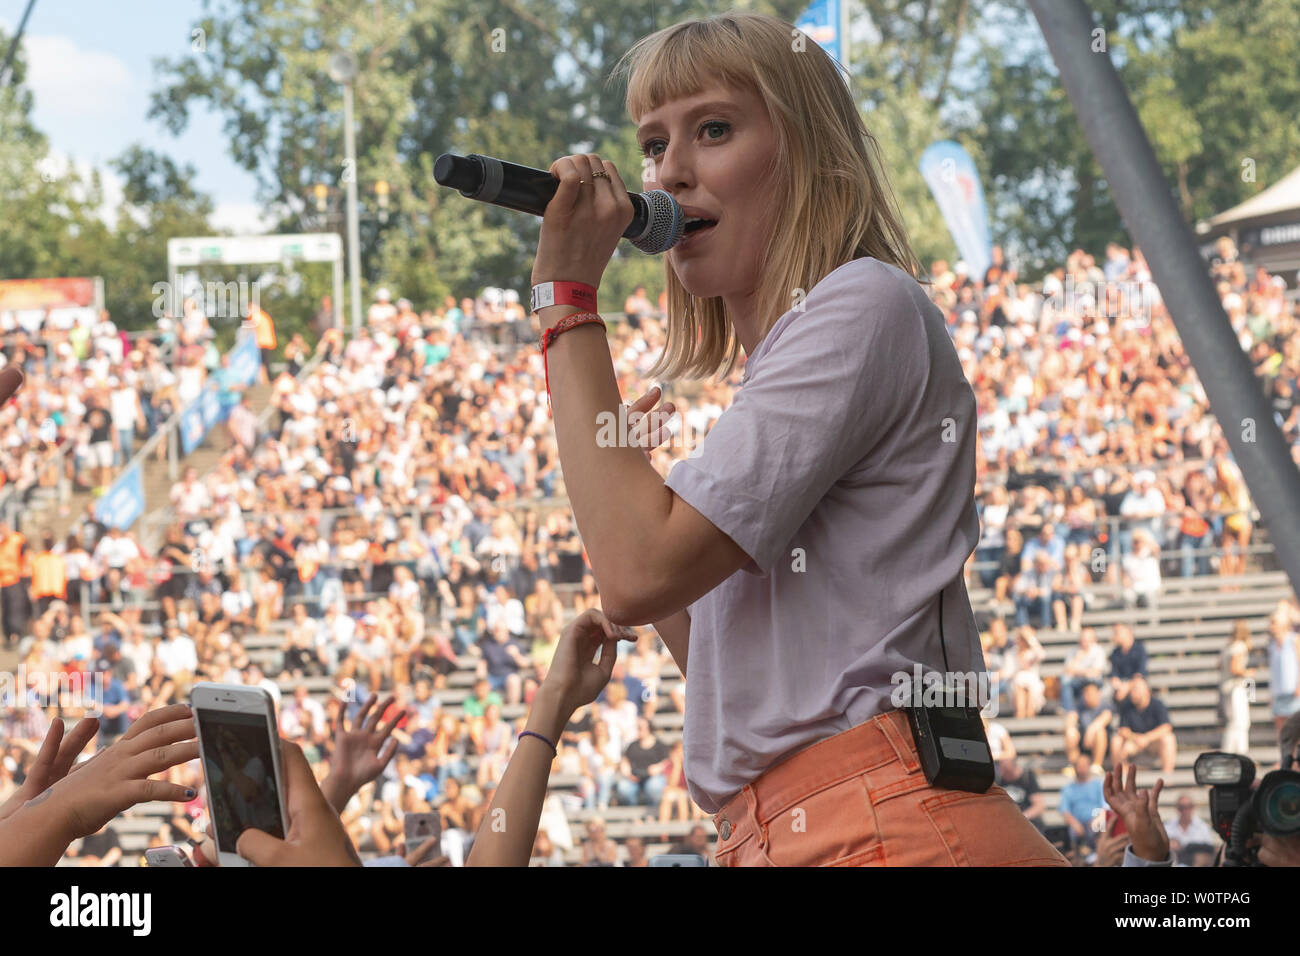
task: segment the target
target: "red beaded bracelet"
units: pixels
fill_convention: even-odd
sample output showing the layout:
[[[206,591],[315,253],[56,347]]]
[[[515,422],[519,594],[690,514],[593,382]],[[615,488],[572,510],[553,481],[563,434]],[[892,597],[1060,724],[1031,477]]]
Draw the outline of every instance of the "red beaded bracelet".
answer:
[[[547,364],[547,348],[561,333],[582,325],[599,323],[603,329],[607,328],[604,321],[598,314],[590,312],[578,312],[563,318],[553,326],[545,330],[542,336],[541,348],[546,376],[546,386],[548,397],[548,406],[550,402],[549,375],[549,368]]]

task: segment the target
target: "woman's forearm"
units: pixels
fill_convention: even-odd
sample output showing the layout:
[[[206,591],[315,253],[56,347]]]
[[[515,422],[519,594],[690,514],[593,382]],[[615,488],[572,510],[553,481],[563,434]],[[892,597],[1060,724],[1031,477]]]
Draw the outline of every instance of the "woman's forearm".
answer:
[[[631,590],[659,567],[657,551],[672,508],[673,493],[629,436],[617,435],[621,402],[605,332],[595,324],[580,326],[561,334],[546,350],[556,438],[568,496],[608,616],[617,623],[637,597]],[[566,316],[581,310],[573,306],[549,306],[538,312],[543,331]],[[615,423],[616,441],[603,448],[596,441],[603,420]]]
[[[466,866],[527,866],[532,852],[555,753],[542,741],[529,735],[521,737],[497,788],[490,808],[479,826],[470,855],[466,862]],[[556,743],[572,713],[564,713],[565,708],[543,688],[536,694],[525,729]]]

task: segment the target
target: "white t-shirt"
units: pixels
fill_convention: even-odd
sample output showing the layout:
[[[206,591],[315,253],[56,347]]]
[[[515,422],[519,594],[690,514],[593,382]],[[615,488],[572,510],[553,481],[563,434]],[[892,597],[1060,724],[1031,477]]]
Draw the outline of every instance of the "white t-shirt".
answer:
[[[129,387],[121,387],[112,391],[110,395],[110,411],[114,428],[120,431],[135,428],[137,417],[137,394],[135,390]]]
[[[940,591],[944,591],[944,634],[950,667],[960,671],[984,671],[979,635],[961,573],[981,533],[975,502],[976,403],[940,311],[906,272],[866,256],[840,266],[811,288],[800,311],[785,312],[748,359],[742,386],[694,455],[674,464],[666,485],[738,544],[751,558],[743,568],[689,606],[691,634],[684,745],[690,795],[702,809],[714,813],[747,784],[787,755],[892,709],[893,674],[944,667],[937,634]]]
[[[140,551],[132,539],[124,535],[116,540],[111,536],[104,537],[96,547],[94,554],[96,559],[109,568],[122,569],[132,560],[140,556]]]
[[[163,661],[165,671],[170,677],[180,672],[195,673],[198,665],[196,649],[193,640],[181,633],[173,640],[163,640],[158,643],[156,650],[156,656]]]

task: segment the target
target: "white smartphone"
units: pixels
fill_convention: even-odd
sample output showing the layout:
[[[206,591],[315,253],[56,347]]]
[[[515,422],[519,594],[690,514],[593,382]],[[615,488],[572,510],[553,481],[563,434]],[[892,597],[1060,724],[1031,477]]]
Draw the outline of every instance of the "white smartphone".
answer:
[[[708,867],[708,862],[701,854],[667,854],[657,855],[651,858],[648,865],[652,867]]]
[[[192,688],[191,702],[195,715],[208,804],[220,867],[252,865],[236,853],[237,840],[247,828],[258,829],[283,840],[288,828],[280,740],[274,703],[268,692],[261,687],[199,683]]]
[[[441,818],[438,812],[421,813],[407,812],[403,819],[406,852],[410,854],[430,839],[441,835]]]
[[[193,867],[194,865],[185,853],[178,846],[165,846],[156,848],[150,848],[145,851],[145,858],[147,866],[153,868],[176,868]]]

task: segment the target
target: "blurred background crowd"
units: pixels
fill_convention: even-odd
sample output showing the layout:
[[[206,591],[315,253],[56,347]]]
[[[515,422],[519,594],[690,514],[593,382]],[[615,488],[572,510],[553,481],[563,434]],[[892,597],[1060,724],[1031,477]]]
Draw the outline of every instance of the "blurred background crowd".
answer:
[[[223,450],[211,468],[183,467],[162,522],[120,531],[85,515],[65,536],[12,518],[0,525],[0,614],[6,643],[28,674],[94,675],[103,682],[103,745],[143,712],[185,699],[195,680],[264,685],[278,701],[282,734],[302,744],[321,778],[328,772],[336,717],[378,692],[406,710],[394,763],[348,805],[343,822],[365,856],[399,851],[404,813],[439,812],[448,856],[462,861],[568,619],[601,601],[565,498],[535,327],[515,292],[496,289],[420,310],[380,289],[356,338],[328,329],[284,342],[262,407],[233,385],[228,400],[242,409],[213,440]],[[1168,580],[1244,574],[1258,515],[1139,251],[1109,245],[1100,262],[1081,249],[1039,283],[1023,280],[997,249],[985,275],[935,260],[924,288],[943,313],[978,406],[977,490],[982,535],[966,571],[1004,716],[1065,715],[1065,732],[1048,751],[1070,778],[1051,808],[1003,726],[989,722],[1002,782],[1032,818],[1057,810],[1080,861],[1090,860],[1103,766],[1146,750],[1170,772],[1177,744],[1132,626],[1084,627],[1084,614],[1112,603],[1157,620]],[[6,479],[21,495],[60,480],[102,490],[138,446],[226,366],[200,308],[191,301],[183,318],[129,338],[104,314],[94,327],[5,329],[4,356],[28,374],[26,389],[0,413]],[[685,684],[652,628],[643,627],[600,700],[573,719],[561,742],[535,855],[539,864],[644,865],[649,844],[707,854],[714,827],[686,794],[680,739]],[[1298,305],[1268,273],[1247,274],[1228,240],[1210,263],[1224,307],[1300,463]],[[1269,683],[1277,724],[1296,710],[1298,608],[1279,600],[1267,639],[1236,633],[1222,656],[1224,745],[1250,739],[1245,682]],[[608,324],[619,389],[629,404],[653,385],[645,376],[664,345],[663,307],[639,288]],[[19,785],[51,718],[79,716],[68,695],[22,687],[23,706],[0,708],[0,802]],[[667,390],[681,417],[702,437],[731,401],[744,364],[725,381]],[[119,820],[72,852],[81,863],[135,863],[141,851]],[[207,824],[201,786],[193,802],[149,823],[148,846],[183,842]],[[1061,674],[1044,677],[1041,631],[1066,632],[1077,644]],[[1182,847],[1212,845],[1216,838],[1188,803]],[[650,455],[662,475],[690,451],[674,439]],[[620,842],[609,838],[607,817],[636,824]],[[175,782],[197,784],[197,764],[173,770]]]

